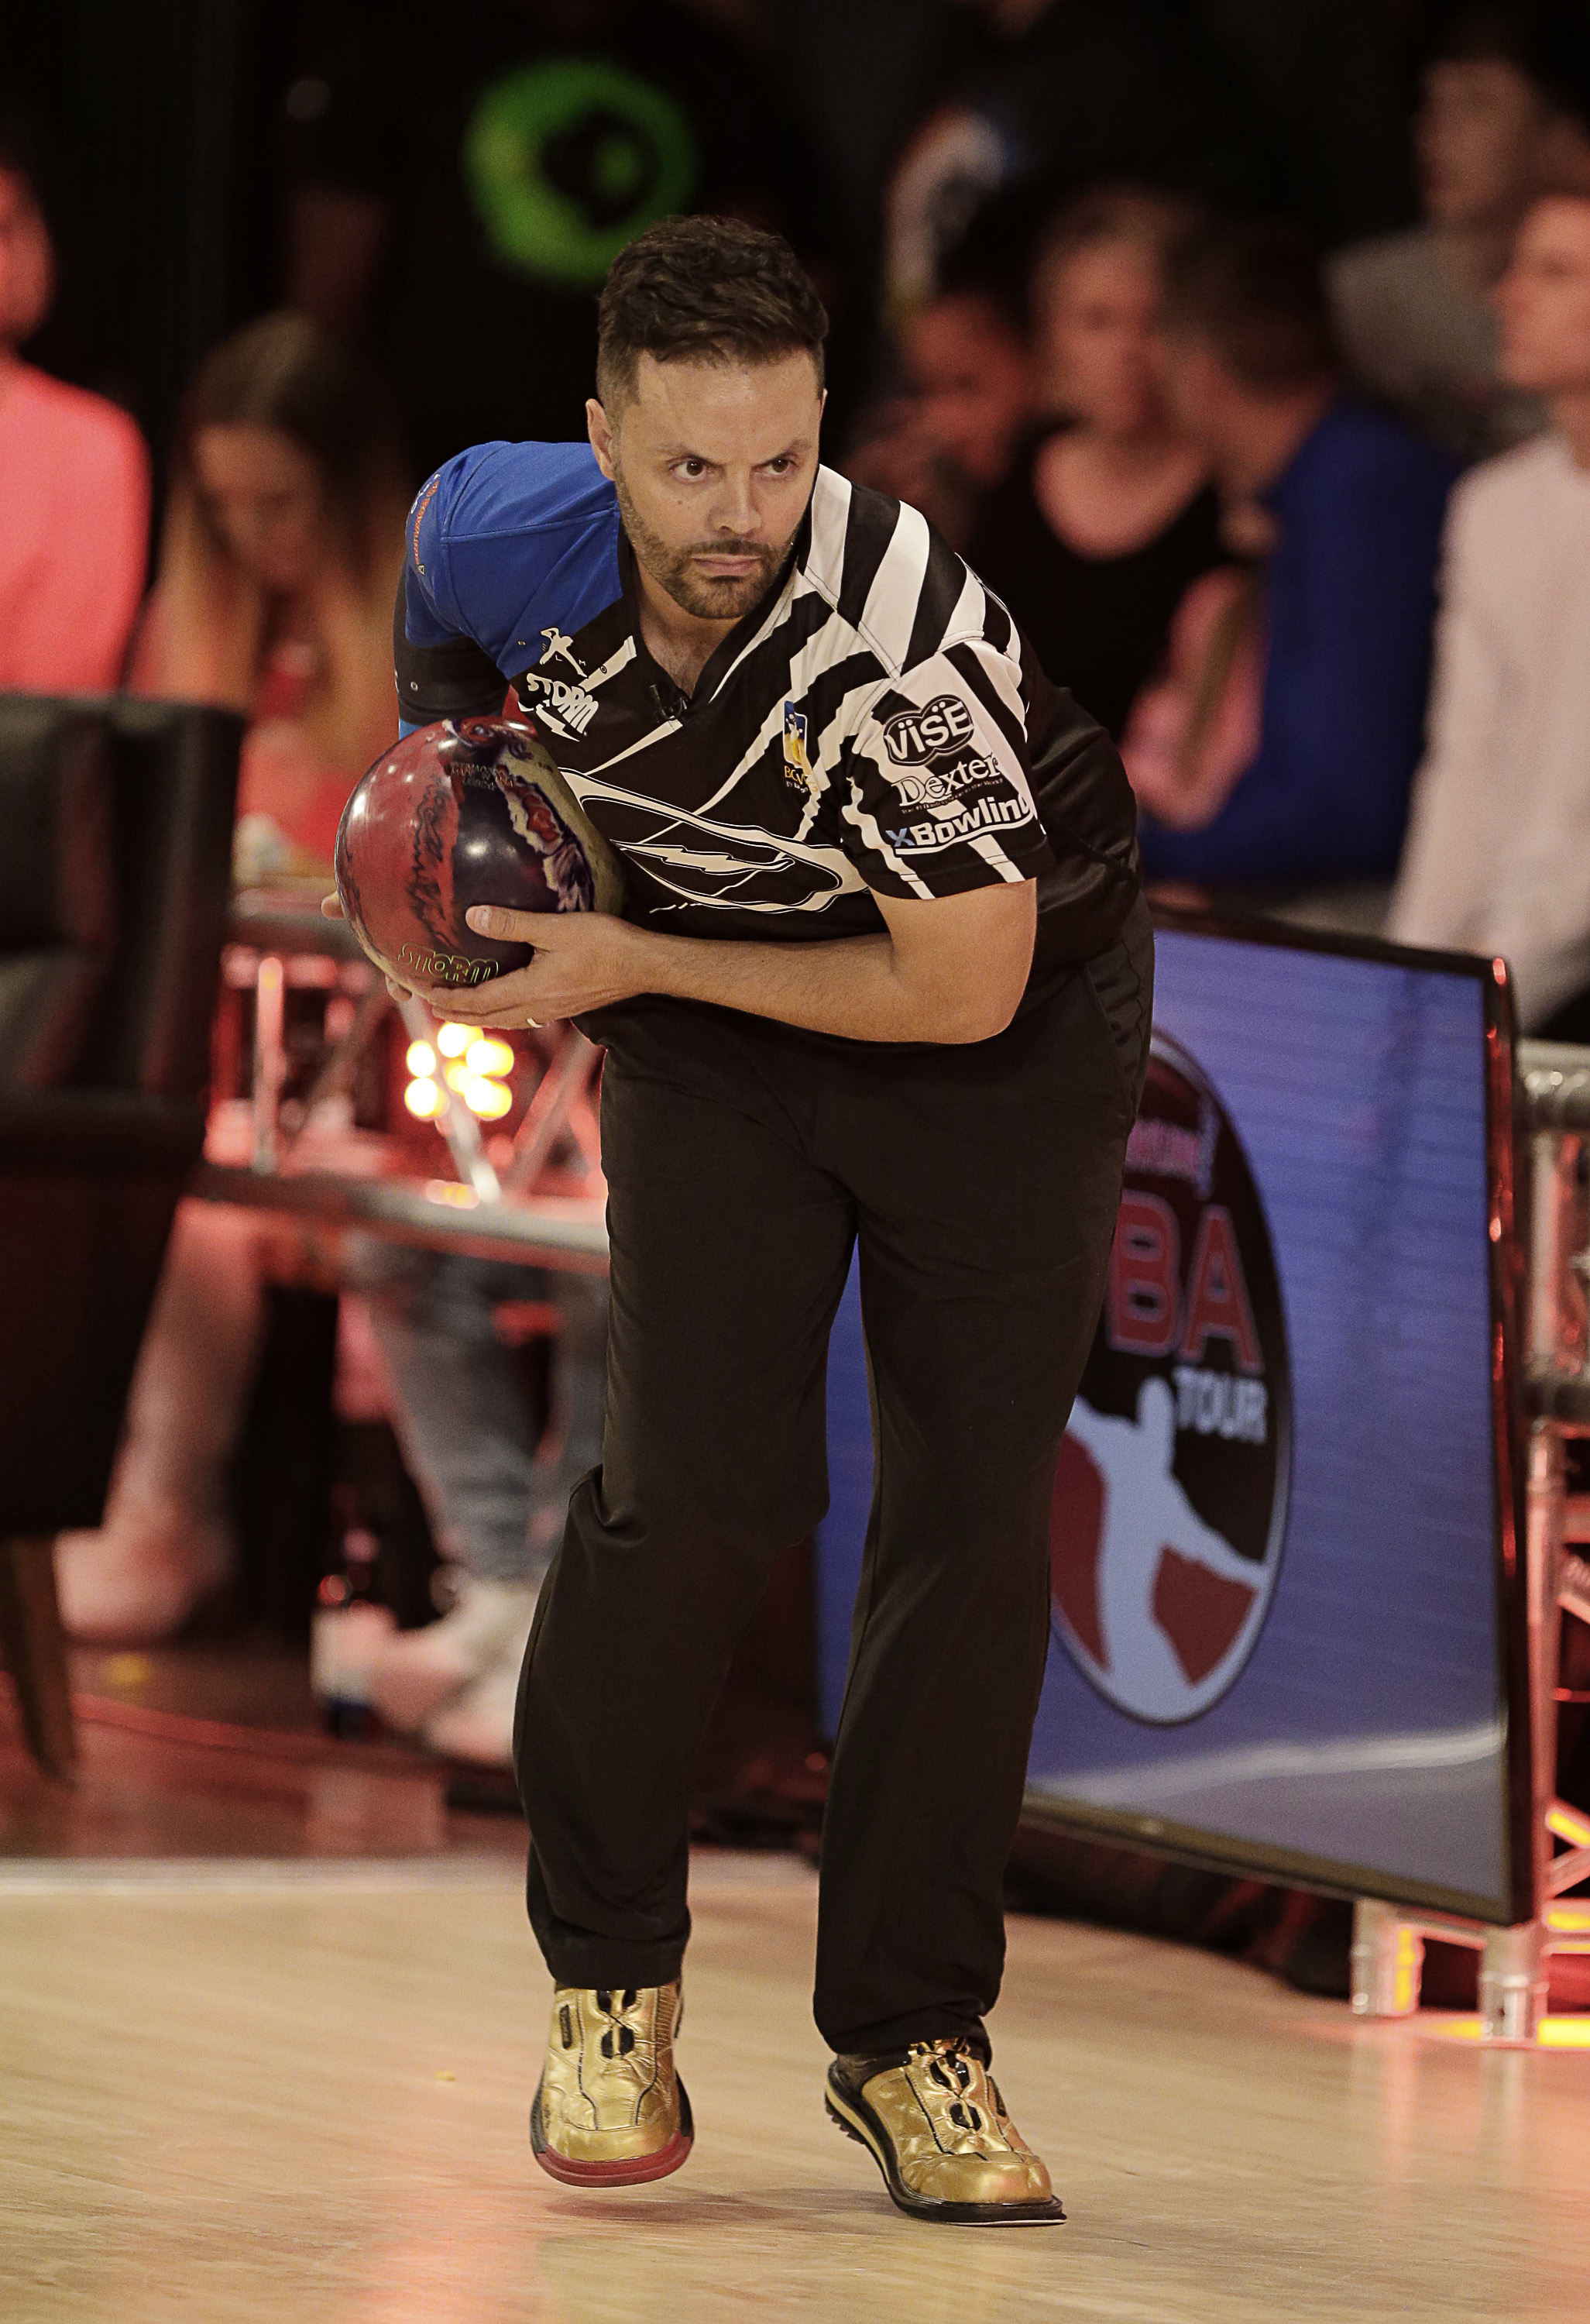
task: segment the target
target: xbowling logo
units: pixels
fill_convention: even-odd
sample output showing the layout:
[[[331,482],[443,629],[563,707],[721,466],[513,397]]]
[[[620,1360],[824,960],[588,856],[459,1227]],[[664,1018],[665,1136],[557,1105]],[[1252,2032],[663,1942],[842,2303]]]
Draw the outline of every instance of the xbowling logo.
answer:
[[[1056,1637],[1084,1677],[1122,1712],[1148,1724],[1179,1723],[1203,1715],[1236,1684],[1257,1644],[1280,1570],[1291,1481],[1291,1389],[1287,1335],[1273,1250],[1257,1186],[1233,1125],[1206,1076],[1183,1048],[1156,1031],[1144,1105],[1131,1138],[1103,1314],[1058,1464],[1052,1534],[1052,1616]]]

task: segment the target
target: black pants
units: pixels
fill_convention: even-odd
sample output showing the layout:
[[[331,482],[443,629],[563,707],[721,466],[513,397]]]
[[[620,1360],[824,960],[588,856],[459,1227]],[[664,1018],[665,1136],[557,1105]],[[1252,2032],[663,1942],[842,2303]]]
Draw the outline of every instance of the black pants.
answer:
[[[656,1985],[676,1975],[686,1940],[687,1812],[694,1762],[707,1718],[776,1552],[809,1533],[827,1507],[823,1379],[827,1340],[856,1242],[874,1393],[875,1492],[824,1827],[815,2013],[835,2050],[872,2052],[947,2034],[979,2033],[1004,1966],[1002,1878],[1017,1818],[1047,1644],[1049,1509],[1058,1447],[1095,1325],[1149,1033],[1153,944],[1140,907],[1122,942],[989,1042],[909,1051],[823,1044],[750,1018],[647,1001],[610,1013],[602,1117],[612,1260],[604,1462],[577,1486],[525,1660],[515,1755],[530,1831],[529,1916],[555,1979],[580,1987]]]

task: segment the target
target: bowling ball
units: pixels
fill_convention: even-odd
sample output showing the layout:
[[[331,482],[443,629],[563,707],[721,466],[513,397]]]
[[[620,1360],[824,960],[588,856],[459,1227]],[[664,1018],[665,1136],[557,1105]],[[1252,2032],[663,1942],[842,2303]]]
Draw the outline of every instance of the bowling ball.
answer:
[[[528,964],[535,947],[478,936],[464,917],[472,906],[488,904],[526,913],[622,909],[622,883],[615,856],[590,824],[531,723],[501,718],[471,718],[427,725],[394,745],[368,770],[346,804],[337,837],[335,874],[343,910],[364,950],[385,975],[421,989],[474,986]]]

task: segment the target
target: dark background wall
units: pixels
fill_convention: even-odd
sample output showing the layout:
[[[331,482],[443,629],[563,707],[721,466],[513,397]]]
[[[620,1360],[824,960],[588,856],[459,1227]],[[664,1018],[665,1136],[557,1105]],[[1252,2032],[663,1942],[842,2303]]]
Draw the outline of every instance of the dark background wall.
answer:
[[[280,294],[280,200],[288,92],[316,26],[317,0],[61,0],[23,7],[13,1],[0,49],[0,108],[24,111],[45,134],[51,154],[49,196],[62,254],[62,290],[57,312],[30,354],[51,369],[113,395],[134,412],[161,456],[182,383],[205,348]],[[1269,204],[1301,214],[1331,241],[1396,225],[1411,213],[1404,123],[1417,46],[1438,0],[1165,0],[1209,44],[1256,131],[1251,183]],[[701,12],[751,41],[803,133],[788,167],[821,172],[842,222],[850,316],[869,313],[882,194],[891,160],[916,121],[954,93],[955,58],[974,14],[970,0],[693,0]],[[462,12],[471,0],[437,0]]]

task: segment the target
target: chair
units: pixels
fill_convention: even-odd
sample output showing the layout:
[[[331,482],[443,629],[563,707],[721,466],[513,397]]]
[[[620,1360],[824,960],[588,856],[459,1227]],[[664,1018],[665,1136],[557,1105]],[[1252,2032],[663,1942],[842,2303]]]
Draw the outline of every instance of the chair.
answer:
[[[69,1773],[76,1747],[53,1571],[54,1536],[100,1523],[124,1406],[178,1200],[205,1139],[209,1027],[227,903],[241,719],[216,709],[124,699],[0,696],[0,1654],[12,1670],[31,1750],[51,1773]]]

